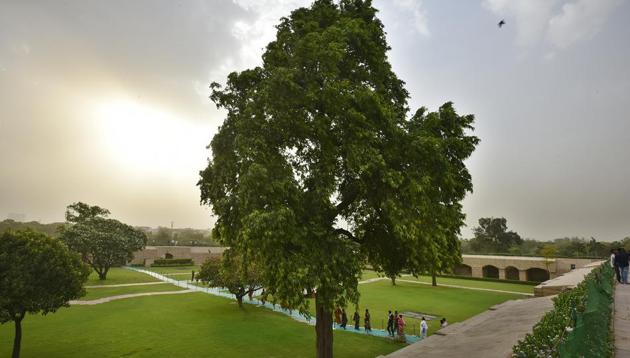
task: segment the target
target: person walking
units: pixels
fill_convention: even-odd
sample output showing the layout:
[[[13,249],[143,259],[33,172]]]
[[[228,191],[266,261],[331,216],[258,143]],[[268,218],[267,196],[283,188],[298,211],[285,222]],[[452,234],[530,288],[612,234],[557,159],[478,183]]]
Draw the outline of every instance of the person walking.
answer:
[[[348,318],[345,309],[342,309],[341,318],[341,326],[345,331],[346,327],[347,323],[348,323]]]
[[[393,321],[394,327],[394,334],[397,335],[398,335],[398,326],[399,316],[397,311],[395,311],[394,314],[394,323]]]
[[[425,317],[422,317],[421,324],[420,323],[421,331],[421,337],[422,339],[426,338],[428,331],[428,325],[425,319]]]
[[[446,318],[442,318],[440,322],[440,328],[444,328],[448,326],[448,322],[447,322]]]
[[[394,337],[394,317],[391,311],[392,310],[388,311],[388,312],[387,331],[389,336],[392,337]]]
[[[335,311],[335,323],[338,325],[342,324],[341,323],[341,312],[342,314],[340,307],[337,307]]]
[[[401,313],[398,317],[398,336],[402,339],[400,340],[405,341],[405,336],[404,329],[406,324],[403,318],[402,314]]]
[[[364,325],[366,333],[371,331],[370,313],[369,313],[368,309],[365,310]]]
[[[354,326],[355,330],[359,330],[360,319],[360,315],[359,315],[358,311],[355,310],[353,317]]]
[[[624,248],[619,248],[616,254],[615,255],[615,262],[618,266],[620,271],[621,279],[621,283],[624,284],[628,284],[628,265],[629,267],[628,258],[628,254],[626,253]]]
[[[617,277],[617,282],[621,283],[621,273],[619,270],[619,265],[617,265],[617,261],[615,261],[615,255],[617,254],[617,250],[615,249],[611,249],[610,252],[610,264],[615,272],[615,276]]]

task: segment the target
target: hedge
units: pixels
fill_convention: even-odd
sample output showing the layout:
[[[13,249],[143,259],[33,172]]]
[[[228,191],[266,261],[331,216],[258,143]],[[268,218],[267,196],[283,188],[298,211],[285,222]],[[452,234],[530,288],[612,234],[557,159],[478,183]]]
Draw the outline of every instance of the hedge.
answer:
[[[552,358],[563,357],[611,357],[613,350],[611,325],[613,296],[613,270],[606,261],[603,265],[593,270],[576,288],[563,292],[554,299],[554,308],[543,316],[541,320],[533,327],[533,331],[513,347],[513,357],[520,358],[548,357]]]
[[[151,266],[154,267],[176,266],[185,266],[194,265],[194,263],[192,259],[156,259]]]

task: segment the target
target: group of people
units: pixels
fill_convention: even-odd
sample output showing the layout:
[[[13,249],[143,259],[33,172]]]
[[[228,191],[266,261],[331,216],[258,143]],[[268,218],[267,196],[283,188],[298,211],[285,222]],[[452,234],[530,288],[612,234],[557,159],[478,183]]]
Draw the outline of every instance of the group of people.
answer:
[[[614,269],[616,276],[618,282],[624,284],[628,284],[628,275],[630,254],[626,252],[624,248],[619,248],[611,250],[610,263]]]
[[[387,330],[389,337],[398,337],[401,339],[405,339],[405,329],[406,323],[402,314],[399,314],[398,311],[388,311]],[[335,323],[345,330],[348,323],[348,318],[346,310],[338,307],[334,313],[335,319]],[[425,317],[422,317],[420,325],[420,335],[422,338],[426,338],[428,331],[428,325]],[[364,315],[364,327],[366,332],[371,332],[371,316],[367,308]],[[361,317],[358,311],[355,311],[352,317],[355,330],[359,330],[360,321]],[[445,328],[448,324],[446,318],[442,318],[440,321],[440,328]]]

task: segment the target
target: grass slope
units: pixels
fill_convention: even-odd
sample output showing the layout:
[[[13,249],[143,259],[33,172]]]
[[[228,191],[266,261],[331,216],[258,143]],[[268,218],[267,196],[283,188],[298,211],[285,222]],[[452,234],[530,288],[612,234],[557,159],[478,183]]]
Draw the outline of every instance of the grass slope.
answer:
[[[363,324],[364,311],[367,307],[371,312],[372,328],[385,328],[387,321],[387,310],[393,310],[418,312],[431,315],[438,316],[437,320],[428,322],[430,335],[439,328],[439,318],[446,317],[449,323],[462,321],[486,310],[492,306],[513,299],[523,298],[523,296],[516,295],[437,286],[423,285],[399,281],[396,286],[392,286],[390,280],[385,280],[366,284],[361,284],[359,288],[361,295],[359,303],[359,312],[361,316],[361,328]],[[418,334],[419,326],[419,320],[405,317],[407,325],[406,333],[413,334]],[[354,312],[354,306],[347,309],[349,319]]]
[[[162,267],[150,267],[140,268],[146,270],[151,271],[162,274],[177,273],[186,273],[190,275],[193,270],[197,273],[200,269],[200,266],[196,265],[192,266],[184,266]],[[190,278],[189,276],[188,279]]]
[[[92,271],[85,285],[87,286],[98,285],[106,285],[125,284],[132,283],[153,282],[160,281],[148,275],[123,268],[119,267],[114,267],[116,268],[111,268],[107,275],[107,280],[99,280],[98,276],[96,272]]]
[[[23,344],[22,357],[72,358],[89,356],[102,358],[115,357],[313,357],[315,353],[315,335],[314,328],[268,310],[249,306],[244,310],[239,309],[233,301],[200,293],[192,293],[175,296],[158,296],[127,299],[94,306],[78,306],[60,309],[57,313],[45,316],[37,315],[28,315],[23,322]],[[373,357],[400,349],[401,345],[390,340],[336,331],[334,338],[335,357]],[[13,337],[13,324],[0,325],[0,357],[9,356]]]
[[[162,284],[158,285],[137,286],[121,287],[92,288],[86,288],[87,294],[79,300],[93,300],[101,298],[106,297],[128,294],[151,292],[156,292],[177,291],[185,289],[169,284]]]

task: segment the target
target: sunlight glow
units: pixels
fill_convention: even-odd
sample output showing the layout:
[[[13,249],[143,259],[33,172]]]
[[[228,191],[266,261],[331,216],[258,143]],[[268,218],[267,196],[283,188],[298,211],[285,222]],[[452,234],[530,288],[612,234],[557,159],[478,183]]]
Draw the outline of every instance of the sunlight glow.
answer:
[[[127,100],[115,100],[96,105],[97,129],[107,155],[113,160],[124,166],[126,170],[133,171],[164,173],[183,170],[196,172],[204,164],[206,155],[204,148],[208,141],[210,134],[186,120],[156,108],[143,105]]]

